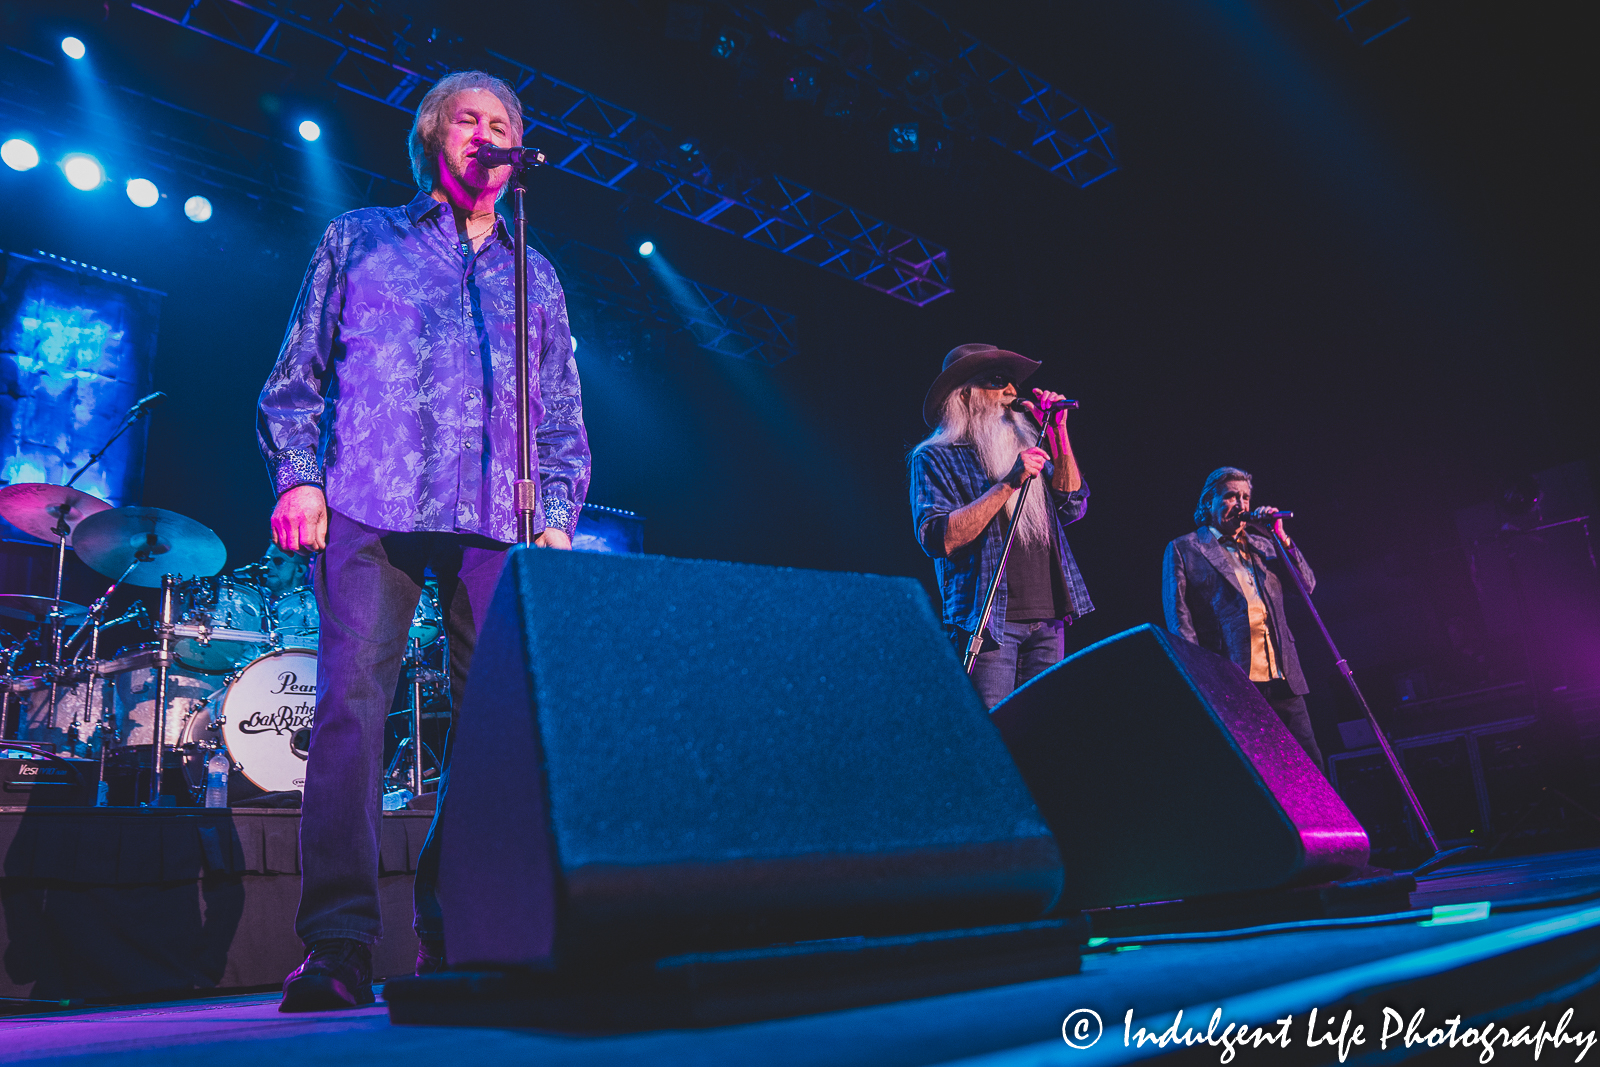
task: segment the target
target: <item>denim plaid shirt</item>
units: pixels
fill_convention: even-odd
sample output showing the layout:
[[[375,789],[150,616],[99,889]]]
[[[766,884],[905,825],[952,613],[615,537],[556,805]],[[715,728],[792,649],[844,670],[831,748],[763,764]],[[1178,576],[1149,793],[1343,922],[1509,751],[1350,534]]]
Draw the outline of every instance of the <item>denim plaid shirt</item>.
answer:
[[[425,193],[403,207],[362,209],[339,216],[329,225],[309,266],[278,359],[259,397],[257,438],[277,494],[305,484],[323,486],[330,507],[364,524],[388,531],[465,532],[509,543],[517,540],[514,496],[517,448],[513,242],[503,219],[477,252],[463,251],[449,210]],[[530,417],[535,433],[539,517],[545,527],[574,532],[590,478],[590,456],[582,414],[580,387],[562,288],[549,261],[529,250]]]
[[[946,556],[943,543],[950,513],[973,502],[996,483],[984,471],[977,451],[968,445],[934,445],[919,447],[910,456],[911,502],[915,536],[926,554],[933,558],[941,593],[944,623],[970,634],[975,632],[989,585],[999,565],[1008,525],[1003,509],[976,540]],[[1061,575],[1070,605],[1066,618],[1069,623],[1094,609],[1065,536],[1064,528],[1085,515],[1089,493],[1086,482],[1072,493],[1059,493],[1049,486],[1054,466],[1047,464],[1042,480],[1054,506]],[[1006,617],[1007,587],[1003,581],[998,588],[987,637],[998,644],[1001,625]]]

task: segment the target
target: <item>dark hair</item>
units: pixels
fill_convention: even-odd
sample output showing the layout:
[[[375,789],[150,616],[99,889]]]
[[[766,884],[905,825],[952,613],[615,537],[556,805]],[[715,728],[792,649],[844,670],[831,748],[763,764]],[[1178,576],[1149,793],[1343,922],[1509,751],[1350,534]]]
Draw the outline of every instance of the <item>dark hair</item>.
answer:
[[[1203,527],[1209,524],[1211,504],[1225,482],[1232,481],[1243,481],[1253,486],[1253,478],[1249,472],[1233,467],[1223,467],[1215,470],[1208,475],[1193,515],[1194,521],[1197,527]]]
[[[512,139],[514,146],[522,143],[524,128],[522,106],[513,88],[502,79],[480,71],[464,71],[445,75],[425,95],[419,104],[408,141],[412,173],[418,187],[425,192],[431,192],[438,180],[438,157],[443,141],[443,126],[448,120],[446,109],[455,95],[465,91],[480,89],[493,93],[505,107],[512,124]]]

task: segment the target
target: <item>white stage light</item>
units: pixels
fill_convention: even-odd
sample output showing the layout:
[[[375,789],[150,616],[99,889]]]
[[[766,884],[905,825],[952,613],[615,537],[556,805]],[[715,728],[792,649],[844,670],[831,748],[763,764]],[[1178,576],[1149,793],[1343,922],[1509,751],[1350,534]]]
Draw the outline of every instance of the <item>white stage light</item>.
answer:
[[[211,202],[203,196],[196,195],[189,198],[185,203],[184,208],[185,214],[192,222],[201,223],[207,221],[212,217],[213,209]]]
[[[100,163],[91,156],[80,153],[72,153],[62,159],[62,169],[69,183],[79,190],[88,191],[98,188],[105,180],[105,172]]]
[[[61,49],[70,59],[80,60],[86,56],[86,47],[80,39],[72,36],[67,36],[61,40]]]
[[[24,171],[32,169],[38,165],[40,159],[37,149],[28,141],[18,138],[11,138],[0,145],[0,159],[13,170]]]
[[[129,181],[126,186],[126,192],[131,202],[140,208],[147,208],[155,206],[160,196],[157,186],[150,180],[143,178],[136,178]]]
[[[646,240],[638,246],[638,254],[642,257],[649,257],[655,251],[655,247],[652,241]]]
[[[301,122],[298,127],[298,131],[302,138],[309,142],[318,140],[320,136],[321,132],[319,125],[315,122],[309,119]]]

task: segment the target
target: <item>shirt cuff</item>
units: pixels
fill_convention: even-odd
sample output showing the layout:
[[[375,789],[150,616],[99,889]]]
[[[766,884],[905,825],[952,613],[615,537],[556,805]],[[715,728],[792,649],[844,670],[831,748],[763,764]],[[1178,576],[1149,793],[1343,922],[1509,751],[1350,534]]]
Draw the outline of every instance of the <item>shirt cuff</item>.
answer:
[[[581,506],[560,498],[545,497],[542,501],[545,523],[546,527],[561,530],[570,537],[575,533]]]
[[[272,478],[276,494],[280,496],[289,490],[304,485],[314,485],[321,489],[324,485],[324,473],[314,451],[309,449],[291,448],[280,452],[269,461],[272,467]]]

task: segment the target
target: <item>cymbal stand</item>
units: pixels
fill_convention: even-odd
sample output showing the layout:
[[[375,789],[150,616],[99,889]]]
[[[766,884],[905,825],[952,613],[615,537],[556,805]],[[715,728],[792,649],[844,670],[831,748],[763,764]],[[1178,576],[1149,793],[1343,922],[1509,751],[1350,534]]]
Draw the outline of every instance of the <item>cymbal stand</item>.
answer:
[[[79,727],[96,722],[97,698],[99,694],[98,649],[103,614],[108,607],[112,596],[133,570],[146,560],[136,556],[123,573],[89,607],[84,622],[66,643],[68,650],[88,628],[90,634],[87,646],[89,669],[84,700],[80,712],[82,719],[73,721],[71,734],[74,746],[81,740],[87,745],[88,739],[79,737]],[[100,739],[100,783],[104,782],[104,771],[107,723],[101,720],[97,729],[102,735]],[[80,649],[79,655],[72,659],[74,670],[84,650]]]
[[[71,531],[64,513],[57,515],[58,520],[53,530],[57,537],[57,562],[53,603],[46,621],[51,631],[51,653],[49,661],[50,689],[50,706],[47,718],[47,728],[53,730],[55,726],[59,697],[58,673],[60,668],[63,645],[64,614],[61,609],[64,581],[65,541]]]
[[[1280,523],[1274,525],[1274,535],[1284,559],[1285,568],[1291,577],[1301,599],[1315,623],[1334,658],[1336,667],[1365,716],[1377,740],[1382,752],[1431,851],[1429,858],[1409,873],[1420,876],[1459,860],[1479,850],[1474,844],[1447,850],[1441,849],[1428,819],[1392,747],[1360,689],[1346,660],[1339,651],[1329,631],[1312,601],[1310,592],[1295,560],[1289,537]]]
[[[156,697],[153,717],[152,768],[149,800],[149,807],[159,807],[160,803],[167,707],[168,679],[172,658],[174,603],[176,577],[169,573],[162,577],[159,621],[155,629],[160,640],[157,652]]]
[[[420,796],[424,789],[422,718],[423,701],[422,684],[423,663],[420,639],[414,637],[409,639],[407,655],[411,685],[411,742],[413,762],[411,772],[411,787],[413,796]]]

